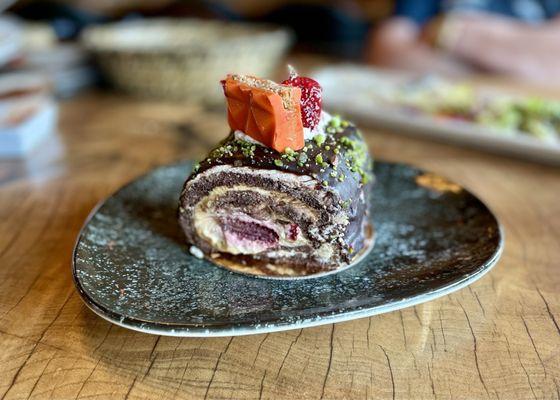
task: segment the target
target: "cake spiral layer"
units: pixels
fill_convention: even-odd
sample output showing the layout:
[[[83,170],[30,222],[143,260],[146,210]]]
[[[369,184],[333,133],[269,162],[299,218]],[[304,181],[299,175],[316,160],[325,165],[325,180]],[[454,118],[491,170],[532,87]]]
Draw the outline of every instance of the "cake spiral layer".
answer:
[[[224,257],[242,264],[285,267],[307,274],[336,269],[349,263],[363,247],[369,220],[368,215],[369,195],[372,182],[371,169],[372,161],[361,135],[354,126],[335,117],[331,120],[324,133],[307,142],[302,150],[280,153],[270,148],[236,138],[233,132],[203,160],[187,180],[180,198],[179,219],[188,241],[209,258]]]

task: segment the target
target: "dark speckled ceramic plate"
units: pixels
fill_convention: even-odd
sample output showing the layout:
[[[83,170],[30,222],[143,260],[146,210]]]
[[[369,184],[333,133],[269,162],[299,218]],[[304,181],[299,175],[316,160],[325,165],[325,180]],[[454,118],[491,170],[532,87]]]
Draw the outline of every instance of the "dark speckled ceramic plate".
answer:
[[[375,167],[376,183],[373,196],[373,217],[376,229],[376,242],[372,251],[354,267],[325,277],[290,280],[274,280],[248,276],[226,270],[190,255],[176,221],[176,210],[180,189],[190,169],[189,163],[159,168],[126,186],[99,206],[91,215],[79,236],[73,257],[73,273],[76,286],[85,303],[98,315],[121,326],[149,333],[180,336],[218,336],[251,334],[300,328],[354,319],[395,310],[431,300],[459,289],[478,279],[497,262],[502,248],[502,233],[496,218],[482,202],[458,185],[441,177],[406,165],[378,162]]]

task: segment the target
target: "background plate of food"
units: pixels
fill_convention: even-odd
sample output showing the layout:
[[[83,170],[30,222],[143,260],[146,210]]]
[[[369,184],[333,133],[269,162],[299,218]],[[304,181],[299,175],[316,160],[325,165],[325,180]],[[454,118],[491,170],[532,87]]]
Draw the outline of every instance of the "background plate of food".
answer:
[[[391,72],[370,68],[345,65],[318,70],[313,76],[322,83],[325,94],[325,104],[333,110],[352,116],[363,123],[388,128],[398,132],[441,140],[544,163],[560,165],[560,101],[503,92],[496,88],[480,88],[467,83],[453,81],[430,75],[420,76],[416,74]]]

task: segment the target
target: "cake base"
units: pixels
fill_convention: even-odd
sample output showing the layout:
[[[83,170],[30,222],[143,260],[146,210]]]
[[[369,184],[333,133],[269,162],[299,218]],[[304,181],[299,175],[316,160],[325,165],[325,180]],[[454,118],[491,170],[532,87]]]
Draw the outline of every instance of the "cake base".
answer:
[[[364,229],[364,246],[355,256],[350,263],[331,270],[310,271],[289,265],[277,264],[255,260],[249,256],[234,255],[217,252],[206,258],[210,261],[218,266],[229,270],[235,272],[262,278],[275,279],[301,279],[319,277],[342,271],[355,265],[368,255],[373,247],[375,239],[375,230],[372,223],[368,223]]]

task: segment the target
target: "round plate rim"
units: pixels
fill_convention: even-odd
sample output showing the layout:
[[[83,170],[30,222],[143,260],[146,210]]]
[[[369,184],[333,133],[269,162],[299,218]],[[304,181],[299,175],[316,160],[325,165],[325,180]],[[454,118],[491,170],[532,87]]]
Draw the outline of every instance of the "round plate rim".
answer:
[[[450,284],[416,296],[372,307],[342,312],[311,318],[306,318],[297,323],[285,323],[262,325],[240,326],[224,324],[227,328],[216,325],[209,327],[175,323],[159,323],[121,315],[98,304],[92,299],[84,289],[77,275],[76,266],[77,250],[81,240],[83,232],[93,217],[107,201],[129,186],[160,169],[182,165],[193,164],[189,159],[175,163],[158,166],[134,178],[109,195],[102,199],[95,205],[86,218],[78,234],[73,248],[71,265],[73,282],[82,300],[88,308],[101,318],[118,326],[139,332],[157,335],[176,337],[217,337],[240,336],[278,332],[312,327],[348,321],[368,317],[398,310],[434,300],[459,290],[479,280],[494,267],[500,258],[504,247],[504,230],[496,215],[488,205],[477,196],[462,186],[461,187],[480,202],[494,218],[498,227],[499,241],[497,248],[490,258],[474,273]],[[380,163],[405,166],[427,172],[426,170],[407,163],[395,162],[376,159],[376,163]],[[250,277],[258,279],[255,275]],[[446,177],[438,173],[439,176]]]

